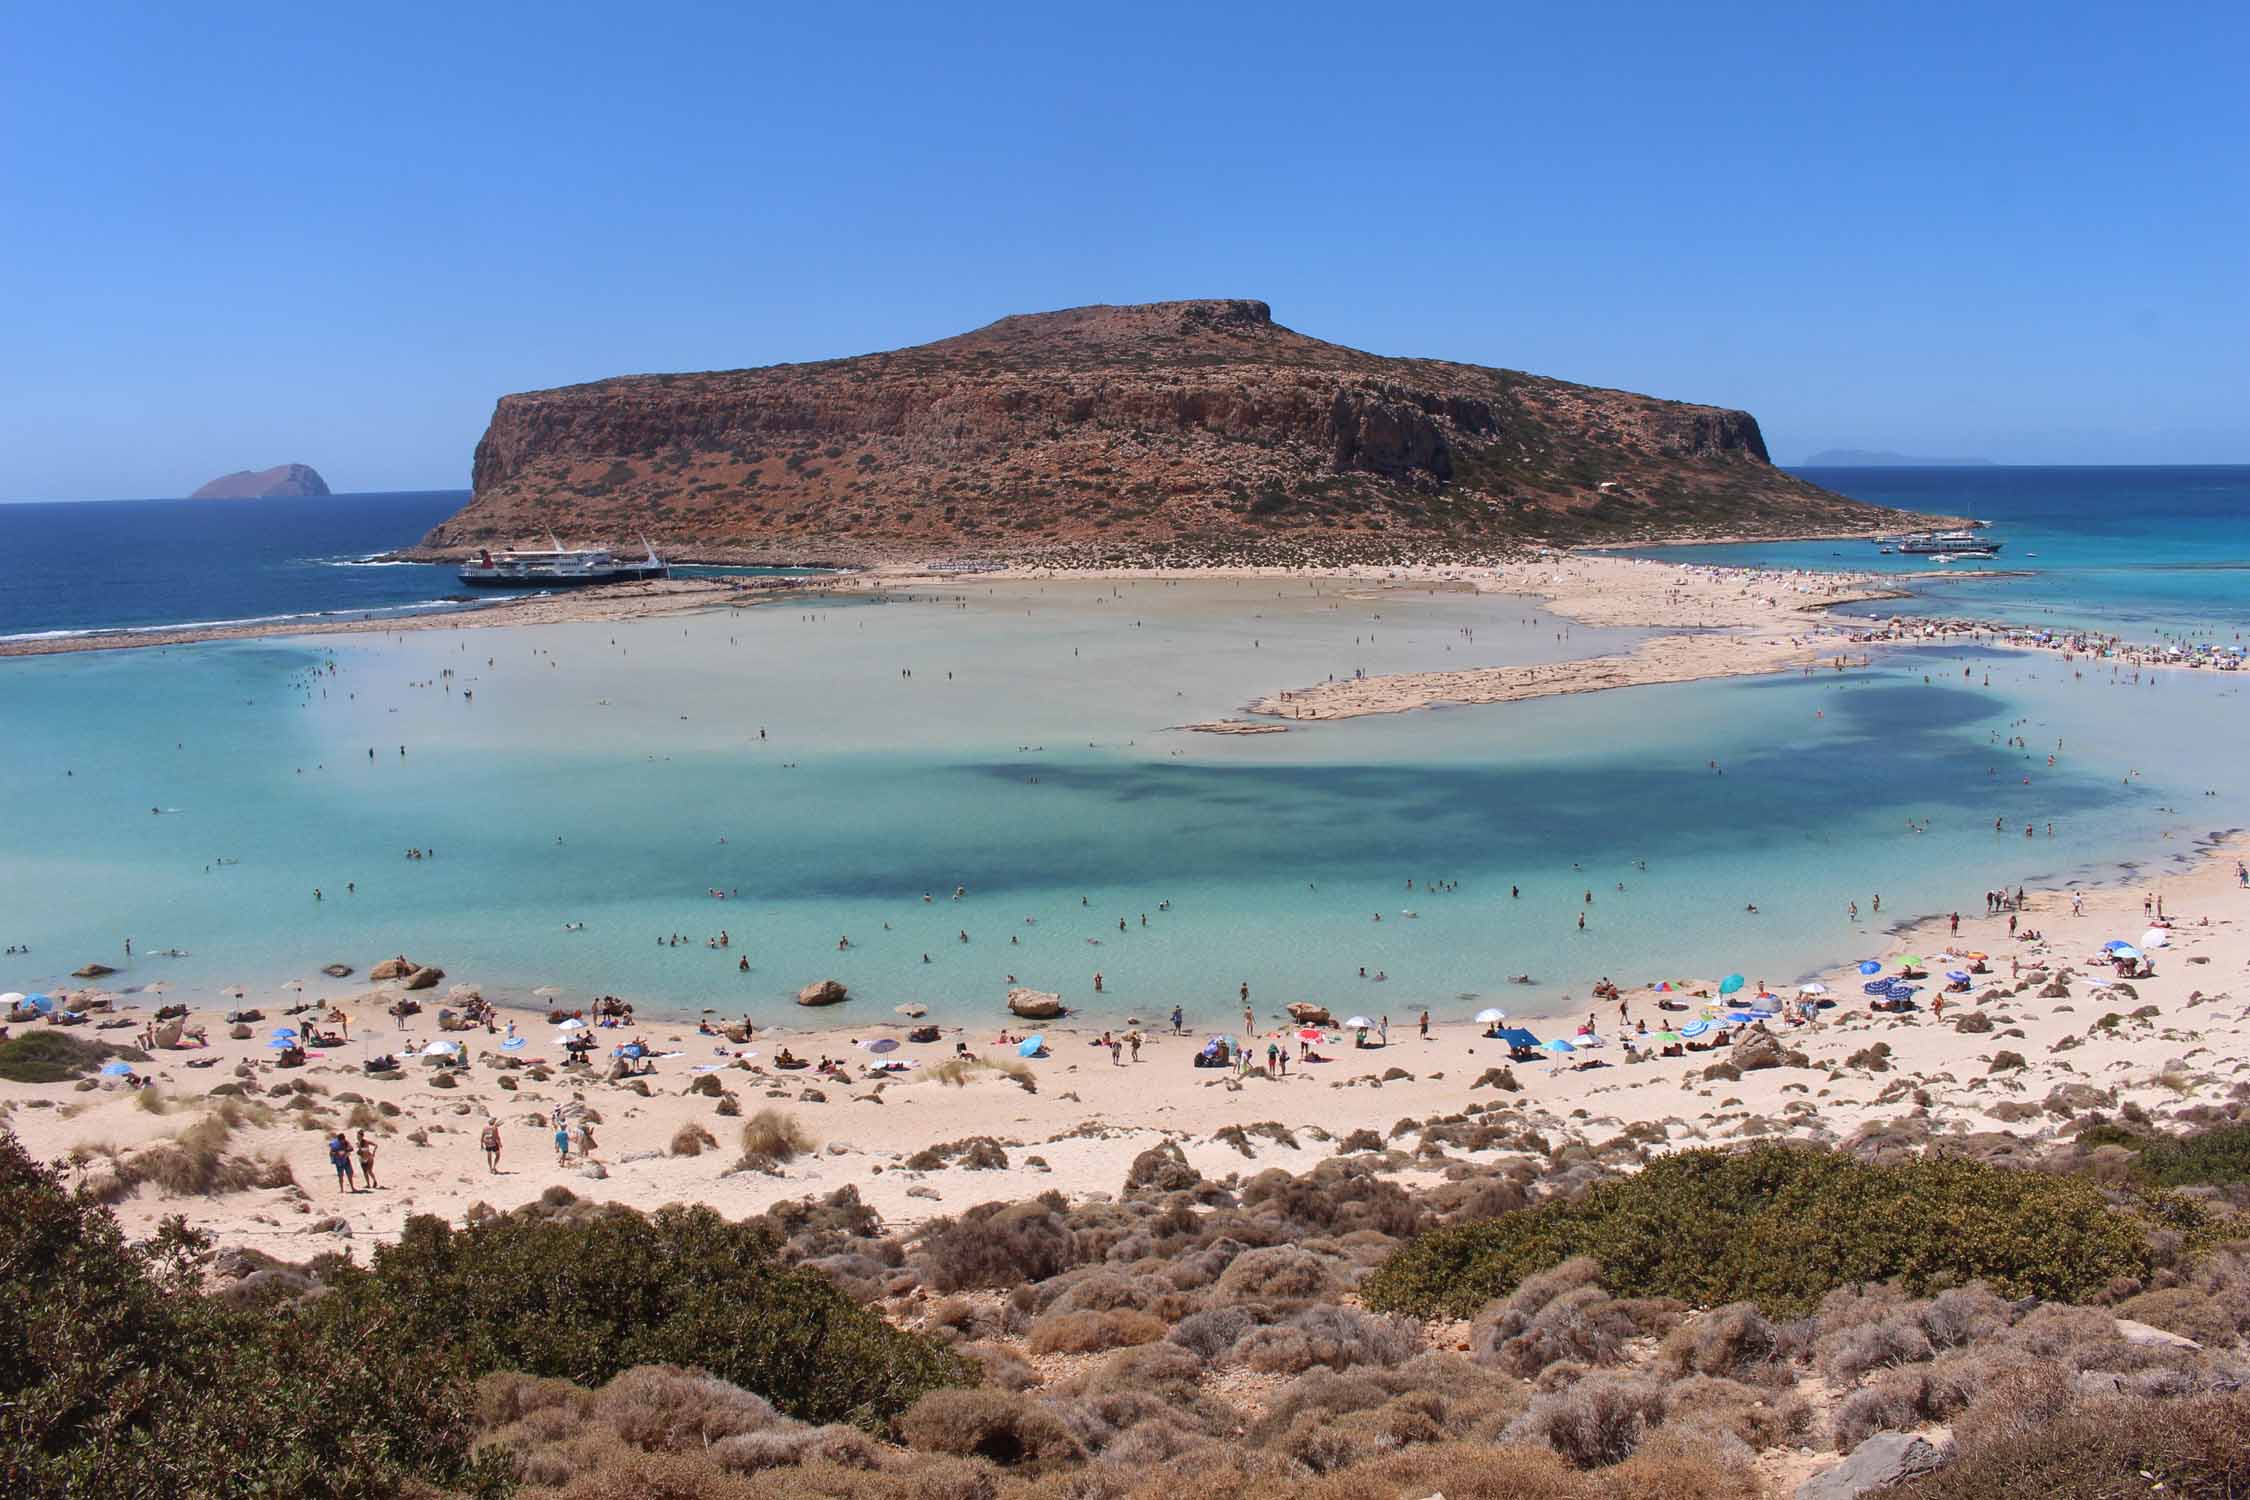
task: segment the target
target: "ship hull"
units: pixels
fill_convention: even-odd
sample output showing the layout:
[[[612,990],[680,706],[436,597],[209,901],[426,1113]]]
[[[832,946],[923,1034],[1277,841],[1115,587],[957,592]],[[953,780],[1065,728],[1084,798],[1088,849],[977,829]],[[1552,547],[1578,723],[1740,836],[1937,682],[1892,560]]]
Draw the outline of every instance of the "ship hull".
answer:
[[[669,566],[626,566],[591,574],[540,576],[524,574],[474,573],[465,570],[458,575],[460,583],[469,588],[513,590],[544,590],[587,587],[626,582],[665,578],[669,576]]]

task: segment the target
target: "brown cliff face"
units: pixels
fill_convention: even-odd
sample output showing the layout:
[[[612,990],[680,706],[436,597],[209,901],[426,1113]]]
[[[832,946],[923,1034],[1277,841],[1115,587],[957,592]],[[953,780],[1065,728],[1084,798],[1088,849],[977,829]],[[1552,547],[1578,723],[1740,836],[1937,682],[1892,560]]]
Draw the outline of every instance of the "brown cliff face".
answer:
[[[933,344],[847,359],[704,374],[636,376],[503,397],[475,454],[473,502],[424,540],[430,553],[557,533],[626,545],[644,535],[675,555],[748,561],[993,558],[1283,560],[1504,552],[1526,540],[1575,541],[1862,530],[1899,523],[1898,516],[1815,488],[1774,469],[1750,415],[1475,366],[1378,356],[1312,339],[1274,323],[1264,302],[1224,300],[1081,308],[1015,317]]]

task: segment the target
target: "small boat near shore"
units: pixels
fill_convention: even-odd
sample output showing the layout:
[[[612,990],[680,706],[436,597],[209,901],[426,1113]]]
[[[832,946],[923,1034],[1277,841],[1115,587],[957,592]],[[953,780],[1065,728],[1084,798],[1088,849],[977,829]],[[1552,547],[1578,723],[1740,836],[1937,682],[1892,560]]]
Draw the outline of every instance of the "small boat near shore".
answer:
[[[1912,533],[1885,541],[1882,551],[1916,555],[1977,553],[1989,556],[1997,553],[2005,543],[1967,530]]]
[[[670,567],[644,539],[645,558],[641,560],[620,559],[605,548],[564,548],[551,533],[547,549],[511,549],[496,553],[482,548],[474,559],[463,564],[457,575],[463,584],[472,588],[565,588],[666,578]]]

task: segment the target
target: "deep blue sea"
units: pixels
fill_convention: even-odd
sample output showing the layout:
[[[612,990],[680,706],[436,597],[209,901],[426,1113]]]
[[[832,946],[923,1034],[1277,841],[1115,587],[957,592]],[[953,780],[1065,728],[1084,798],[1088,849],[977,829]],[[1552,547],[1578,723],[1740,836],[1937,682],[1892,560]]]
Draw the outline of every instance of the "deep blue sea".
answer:
[[[1917,580],[1912,600],[1871,603],[1852,612],[1874,615],[1934,613],[2097,628],[2139,640],[2186,635],[2226,639],[2250,628],[2250,467],[1987,467],[1931,468],[1806,468],[1791,471],[1816,484],[1870,502],[1990,521],[1989,536],[2006,544],[1994,562],[1952,565],[1956,571],[1999,570],[2024,576]],[[1702,562],[1895,573],[1945,571],[1925,556],[1884,555],[1867,542],[1831,541],[1645,550],[1637,555]]]
[[[468,502],[466,490],[227,500],[164,499],[0,504],[0,637],[159,628],[185,624],[230,623],[363,613],[397,613],[492,604],[495,596],[468,594],[450,566],[377,561],[380,554],[411,545]],[[777,570],[697,568],[687,573],[757,573]]]

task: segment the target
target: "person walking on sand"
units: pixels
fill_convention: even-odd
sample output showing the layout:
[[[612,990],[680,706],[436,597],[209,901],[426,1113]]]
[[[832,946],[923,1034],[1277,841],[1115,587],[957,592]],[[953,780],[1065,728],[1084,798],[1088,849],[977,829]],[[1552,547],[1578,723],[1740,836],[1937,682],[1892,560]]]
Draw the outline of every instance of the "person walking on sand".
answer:
[[[569,1159],[571,1141],[570,1132],[567,1124],[558,1123],[553,1136],[555,1146],[558,1153],[558,1166],[567,1167]]]
[[[1430,1025],[1430,1013],[1425,1009],[1420,1014],[1418,1023],[1420,1040],[1425,1042],[1429,1041]]]
[[[481,1134],[480,1144],[487,1163],[488,1172],[498,1174],[502,1148],[502,1140],[497,1121],[488,1117]]]
[[[1173,1035],[1183,1035],[1184,1017],[1183,1008],[1176,1004],[1172,1009],[1170,1016],[1170,1024]]]
[[[1131,1050],[1132,1056],[1131,1061],[1138,1064],[1143,1039],[1137,1029],[1127,1034],[1126,1041]]]
[[[336,1174],[339,1191],[354,1192],[352,1152],[347,1138],[340,1132],[328,1140],[328,1152],[332,1167]]]
[[[591,1161],[597,1144],[589,1122],[582,1118],[577,1128],[577,1143],[582,1160]]]
[[[1121,1039],[1111,1037],[1108,1044],[1113,1067],[1123,1066],[1122,1054],[1124,1045]]]
[[[379,1185],[376,1178],[375,1166],[377,1146],[364,1128],[357,1135],[356,1150],[361,1180],[366,1188],[375,1190]]]

